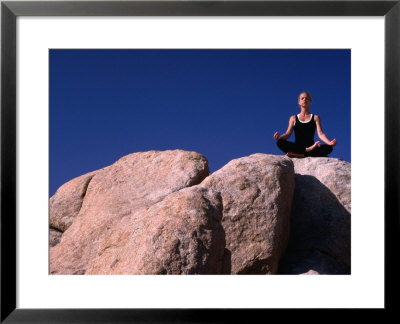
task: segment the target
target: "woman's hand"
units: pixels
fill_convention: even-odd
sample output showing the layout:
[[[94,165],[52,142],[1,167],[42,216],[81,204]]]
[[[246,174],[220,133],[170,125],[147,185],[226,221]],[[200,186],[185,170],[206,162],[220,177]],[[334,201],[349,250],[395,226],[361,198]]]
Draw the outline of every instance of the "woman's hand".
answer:
[[[332,139],[334,140],[330,141],[328,145],[335,146],[337,142],[336,139]]]
[[[315,149],[316,147],[320,147],[321,145],[320,141],[316,141],[311,147],[311,150]]]
[[[309,152],[313,150],[317,147],[320,147],[321,145],[322,144],[318,141],[316,141],[313,145],[307,148],[306,147],[306,152]]]
[[[280,137],[278,132],[275,132],[273,136],[273,137],[275,140],[279,140],[279,136]]]

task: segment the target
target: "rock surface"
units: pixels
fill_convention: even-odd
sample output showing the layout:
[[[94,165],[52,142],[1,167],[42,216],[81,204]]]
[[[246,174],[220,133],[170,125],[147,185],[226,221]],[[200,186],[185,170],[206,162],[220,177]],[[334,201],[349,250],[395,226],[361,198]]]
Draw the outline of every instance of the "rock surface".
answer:
[[[54,229],[50,228],[49,233],[49,246],[52,247],[56,245],[60,242],[62,234],[63,233],[59,231]]]
[[[162,201],[129,219],[125,218],[115,227],[113,232],[103,239],[97,255],[89,264],[86,274],[221,274],[223,270],[223,263],[225,240],[224,230],[221,225],[222,213],[222,207],[221,198],[219,194],[208,189],[196,186],[191,188],[186,188],[169,195]]]
[[[281,262],[279,273],[286,274],[299,274],[313,269],[321,274],[350,274],[350,237],[351,231],[350,227],[351,205],[351,164],[342,160],[331,158],[305,158],[303,159],[293,159],[295,171],[296,187],[293,202],[291,218],[291,233],[289,246],[285,256]]]
[[[324,157],[326,158],[315,158],[293,159],[296,174],[303,175],[310,175],[316,178],[334,194],[340,203],[351,214],[351,163],[335,158]]]
[[[63,232],[70,226],[80,211],[86,192],[89,183],[95,174],[97,172],[91,172],[71,180],[60,187],[50,199],[50,226],[53,228]]]
[[[350,274],[350,248],[351,176],[350,163],[331,158],[290,159],[284,156],[256,154],[233,160],[209,176],[207,159],[199,153],[175,150],[171,151],[153,151],[130,154],[107,167],[76,178],[63,185],[50,200],[50,274],[288,274]]]
[[[63,235],[61,242],[50,250],[50,274],[84,274],[90,261],[96,256],[101,245],[102,240],[113,232],[116,225],[124,218],[129,219],[164,199],[167,195],[186,187],[192,186],[200,182],[209,174],[208,163],[204,156],[194,152],[187,152],[180,150],[162,152],[154,151],[136,153],[125,156],[110,166],[95,172],[89,183],[78,214]],[[52,214],[52,204],[49,212]]]
[[[228,261],[227,272],[234,274],[271,274],[276,273],[280,257],[286,247],[289,236],[290,224],[290,213],[294,187],[294,174],[293,163],[289,158],[278,156],[262,154],[256,154],[233,160],[219,170],[215,172],[204,180],[201,185],[209,187],[221,193],[223,205],[223,217],[222,224],[226,234]]]

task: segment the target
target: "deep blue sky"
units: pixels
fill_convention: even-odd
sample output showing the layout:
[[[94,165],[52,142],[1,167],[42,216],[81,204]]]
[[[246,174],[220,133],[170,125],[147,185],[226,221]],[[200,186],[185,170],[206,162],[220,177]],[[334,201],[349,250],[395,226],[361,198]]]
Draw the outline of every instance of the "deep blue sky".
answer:
[[[275,131],[282,133],[287,129],[289,117],[299,112],[297,98],[300,91],[309,91],[312,96],[311,112],[320,115],[323,129],[329,139],[336,138],[338,143],[330,156],[350,161],[351,107],[350,93],[351,50],[50,50],[50,197],[59,186],[75,177],[111,164],[123,156],[135,152],[155,150],[180,149],[199,152],[208,158],[210,172],[214,172],[233,159],[255,153],[282,154],[272,136]]]

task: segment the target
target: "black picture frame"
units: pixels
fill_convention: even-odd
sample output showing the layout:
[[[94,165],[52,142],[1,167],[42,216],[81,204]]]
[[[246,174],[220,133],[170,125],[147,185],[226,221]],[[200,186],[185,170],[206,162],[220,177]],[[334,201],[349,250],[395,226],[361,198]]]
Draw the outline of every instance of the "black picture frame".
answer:
[[[1,323],[117,323],[172,322],[176,323],[219,322],[233,322],[237,320],[238,311],[255,319],[258,315],[262,316],[265,310],[259,309],[246,310],[242,309],[188,309],[20,309],[16,307],[16,237],[16,194],[17,190],[16,175],[16,126],[16,44],[17,39],[16,20],[18,16],[383,16],[385,20],[385,177],[385,306],[384,310],[396,310],[395,297],[398,282],[397,267],[388,265],[396,257],[399,240],[399,159],[400,149],[399,145],[400,71],[400,0],[390,1],[326,1],[322,0],[308,1],[265,0],[257,1],[193,1],[183,0],[177,1],[1,1],[1,243]]]

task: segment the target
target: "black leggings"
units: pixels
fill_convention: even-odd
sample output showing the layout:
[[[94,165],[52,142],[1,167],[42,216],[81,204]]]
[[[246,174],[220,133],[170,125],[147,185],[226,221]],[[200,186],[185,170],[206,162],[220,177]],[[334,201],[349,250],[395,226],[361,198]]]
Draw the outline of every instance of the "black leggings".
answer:
[[[286,153],[290,152],[294,153],[303,154],[306,156],[315,157],[324,157],[331,153],[333,149],[332,146],[324,144],[319,147],[317,147],[311,151],[309,152],[305,152],[305,147],[301,146],[300,145],[286,140],[281,140],[281,139],[277,141],[277,145],[282,151]]]

